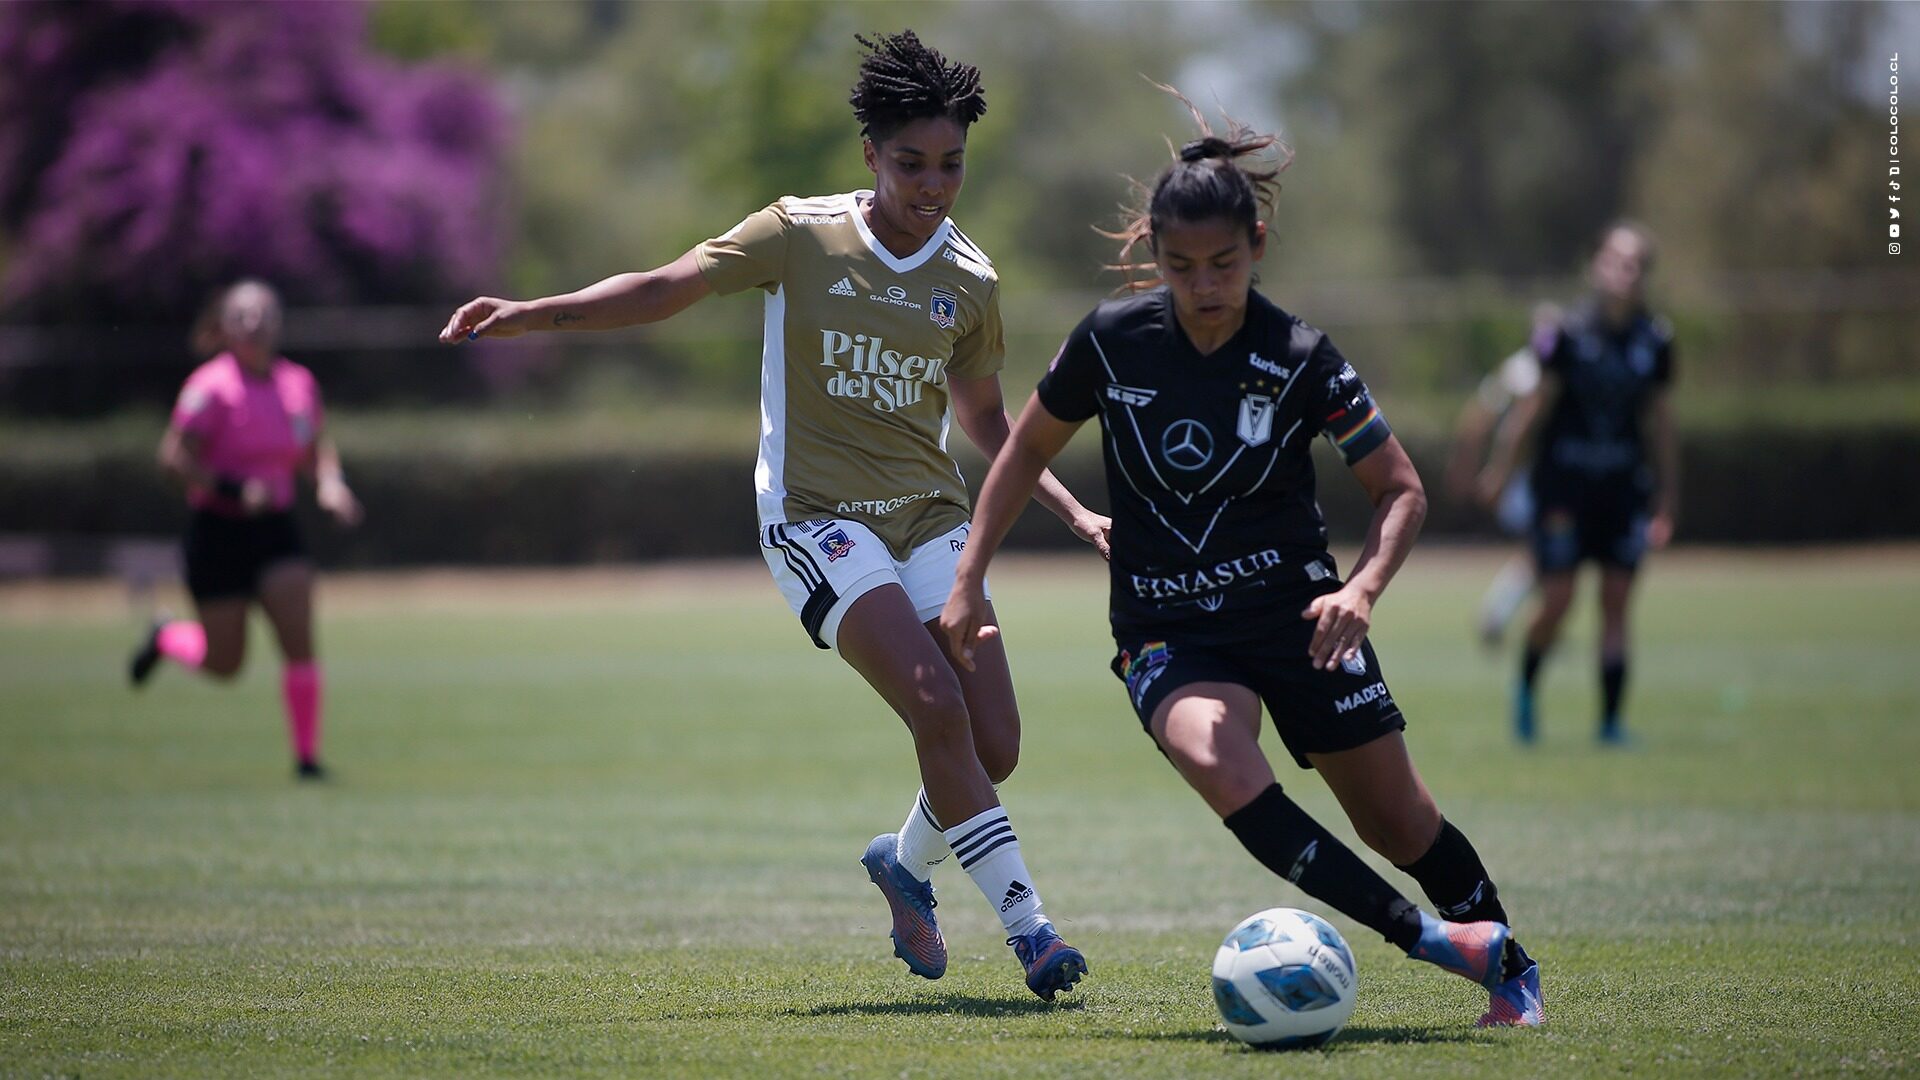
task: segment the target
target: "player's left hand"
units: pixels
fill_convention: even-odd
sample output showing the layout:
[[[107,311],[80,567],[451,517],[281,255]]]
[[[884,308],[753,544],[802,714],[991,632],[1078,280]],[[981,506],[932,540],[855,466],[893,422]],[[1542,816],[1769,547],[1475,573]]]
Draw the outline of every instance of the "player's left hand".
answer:
[[[1091,544],[1104,560],[1111,561],[1110,535],[1112,526],[1112,518],[1085,511],[1071,522],[1070,527],[1077,537]]]
[[[1674,519],[1670,512],[1662,510],[1655,513],[1647,523],[1646,541],[1649,548],[1655,550],[1663,549],[1671,542],[1674,531]]]
[[[357,525],[363,517],[363,509],[344,481],[330,480],[319,484],[316,491],[316,503],[341,525],[349,527]]]
[[[1508,471],[1490,466],[1477,475],[1474,485],[1474,494],[1482,507],[1489,509],[1496,507],[1509,479]]]
[[[987,602],[982,588],[957,580],[939,619],[941,633],[945,638],[950,656],[962,669],[970,672],[975,670],[974,655],[976,645],[988,642],[999,634],[999,626],[986,622]]]
[[[1330,670],[1358,655],[1370,627],[1371,601],[1363,591],[1350,584],[1337,591],[1316,597],[1301,614],[1304,619],[1317,620],[1314,634],[1308,646],[1308,652],[1316,669]]]

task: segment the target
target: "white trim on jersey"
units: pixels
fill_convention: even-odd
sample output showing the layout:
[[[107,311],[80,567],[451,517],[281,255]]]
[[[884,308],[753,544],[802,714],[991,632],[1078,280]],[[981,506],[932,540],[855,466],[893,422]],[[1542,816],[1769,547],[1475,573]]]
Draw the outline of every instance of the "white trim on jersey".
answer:
[[[1236,498],[1252,494],[1264,483],[1278,459],[1282,447],[1301,423],[1297,420],[1273,451],[1268,465],[1251,487],[1240,496],[1229,495],[1222,498],[1197,541],[1191,539],[1170,521],[1127,469],[1124,456],[1115,448],[1114,458],[1129,485],[1166,529],[1197,554],[1203,550],[1228,504]],[[1207,492],[1227,474],[1247,447],[1243,443],[1204,486],[1191,494],[1179,492],[1165,482],[1154,463],[1153,454],[1131,406],[1121,403],[1140,448],[1142,459],[1159,487],[1189,506],[1194,498]],[[1090,333],[1089,338],[1112,384],[1118,384],[1118,378],[1096,335]],[[1297,381],[1304,364],[1293,372],[1275,401],[1276,408]],[[1108,411],[1107,400],[1103,399],[1099,403],[1103,411]],[[1109,419],[1108,429],[1111,436],[1113,424]]]
[[[783,284],[765,300],[761,392],[761,432],[755,471],[756,508],[761,526],[786,523],[784,503],[787,493],[784,485],[786,405],[785,331],[786,297]]]
[[[992,261],[977,244],[970,240],[957,225],[952,225],[950,232],[949,241],[961,254],[966,255],[986,266],[992,268]],[[951,217],[947,222],[951,224]]]
[[[913,254],[903,259],[895,256],[875,238],[859,208],[861,197],[872,198],[873,192],[869,189],[861,189],[844,196],[849,200],[852,220],[860,237],[873,255],[894,272],[904,274],[915,270],[931,259],[948,240],[952,231],[951,218],[945,218],[929,240]]]

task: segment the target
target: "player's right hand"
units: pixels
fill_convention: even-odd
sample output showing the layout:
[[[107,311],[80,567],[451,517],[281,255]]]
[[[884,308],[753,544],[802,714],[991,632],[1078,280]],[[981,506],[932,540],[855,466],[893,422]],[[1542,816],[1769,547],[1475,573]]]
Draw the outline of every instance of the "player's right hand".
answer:
[[[527,332],[531,305],[521,302],[491,297],[479,297],[460,307],[453,315],[438,337],[441,342],[449,343],[486,337],[512,337]]]
[[[250,516],[264,513],[272,508],[273,494],[271,487],[264,479],[252,478],[243,482],[239,501],[245,514]]]

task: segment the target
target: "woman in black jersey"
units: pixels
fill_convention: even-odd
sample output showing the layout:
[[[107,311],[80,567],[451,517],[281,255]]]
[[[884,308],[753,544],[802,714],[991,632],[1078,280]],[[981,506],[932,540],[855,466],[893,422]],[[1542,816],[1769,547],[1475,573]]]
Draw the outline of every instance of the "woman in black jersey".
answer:
[[[1600,564],[1600,679],[1603,694],[1598,736],[1604,746],[1626,742],[1621,711],[1627,678],[1629,607],[1638,567],[1646,552],[1664,547],[1671,540],[1678,487],[1678,454],[1669,399],[1674,364],[1671,326],[1647,310],[1643,289],[1654,255],[1650,235],[1637,225],[1621,221],[1609,227],[1590,265],[1593,294],[1555,322],[1536,331],[1532,347],[1543,368],[1538,386],[1504,419],[1480,485],[1483,498],[1509,483],[1523,447],[1533,444],[1531,546],[1542,601],[1529,627],[1514,695],[1513,716],[1516,738],[1529,743],[1536,737],[1535,687],[1542,662],[1556,641],[1573,598],[1579,564],[1590,560]]]
[[[1145,241],[1160,281],[1097,307],[1069,336],[992,467],[976,507],[973,532],[941,621],[957,663],[968,665],[975,646],[998,635],[981,589],[986,567],[1043,469],[1087,418],[1100,417],[1112,514],[1110,616],[1118,650],[1113,664],[1143,725],[1165,755],[1259,862],[1419,958],[1479,982],[1493,993],[1484,1025],[1533,1025],[1543,1022],[1538,969],[1514,940],[1492,881],[1466,836],[1443,818],[1407,755],[1401,717],[1366,638],[1373,605],[1407,553],[1426,510],[1421,480],[1357,374],[1322,333],[1276,307],[1252,288],[1279,171],[1240,161],[1279,143],[1235,124],[1226,139],[1214,137],[1196,112],[1204,137],[1183,146],[1121,238],[1123,266],[1135,243]],[[1445,919],[1420,911],[1285,795],[1257,742],[1263,701],[1296,762],[1322,773],[1365,842],[1418,880]],[[1338,578],[1315,497],[1310,443],[1322,433],[1338,448],[1377,508],[1350,580]]]

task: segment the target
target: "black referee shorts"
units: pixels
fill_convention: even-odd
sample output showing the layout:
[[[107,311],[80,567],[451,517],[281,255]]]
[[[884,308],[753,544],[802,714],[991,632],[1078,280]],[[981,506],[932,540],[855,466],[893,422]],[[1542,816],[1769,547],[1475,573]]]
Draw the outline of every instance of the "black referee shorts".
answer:
[[[292,513],[280,512],[248,517],[234,517],[197,509],[190,520],[183,543],[188,590],[196,601],[255,597],[258,593],[262,572],[277,562],[306,557],[306,551]]]

